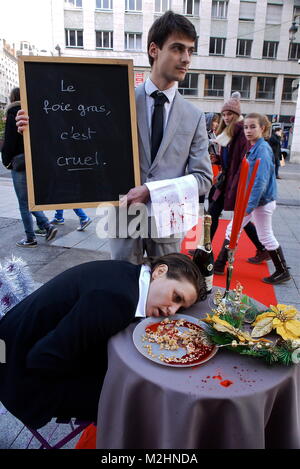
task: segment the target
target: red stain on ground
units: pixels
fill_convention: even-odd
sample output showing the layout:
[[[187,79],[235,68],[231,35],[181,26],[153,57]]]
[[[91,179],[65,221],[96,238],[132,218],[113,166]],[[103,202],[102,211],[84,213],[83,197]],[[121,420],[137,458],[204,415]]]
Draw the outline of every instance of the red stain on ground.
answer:
[[[221,381],[220,384],[221,385],[225,387],[228,387],[232,385],[233,383],[232,381],[228,380],[223,380],[225,381]]]
[[[223,379],[221,375],[220,374],[212,377],[213,379],[217,379],[222,380]]]

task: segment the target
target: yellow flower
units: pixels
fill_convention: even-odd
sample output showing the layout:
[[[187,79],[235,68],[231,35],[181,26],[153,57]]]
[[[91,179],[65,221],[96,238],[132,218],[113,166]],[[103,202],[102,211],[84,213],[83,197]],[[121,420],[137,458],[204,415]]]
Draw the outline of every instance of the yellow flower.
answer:
[[[272,329],[276,329],[276,332],[285,340],[295,340],[300,338],[300,312],[295,307],[283,304],[279,304],[276,306],[270,305],[271,311],[268,311],[257,316],[256,319],[252,325],[255,326],[252,332],[252,337],[260,337],[271,332]]]

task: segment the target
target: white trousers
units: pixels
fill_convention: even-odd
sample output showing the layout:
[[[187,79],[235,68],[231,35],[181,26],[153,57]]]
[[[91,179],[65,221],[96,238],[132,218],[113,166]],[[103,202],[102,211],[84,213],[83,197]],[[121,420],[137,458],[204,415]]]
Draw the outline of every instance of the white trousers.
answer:
[[[252,211],[251,214],[245,216],[242,223],[241,230],[239,236],[244,226],[251,220],[254,222],[257,232],[258,237],[260,241],[269,252],[278,248],[279,244],[274,235],[272,227],[272,216],[274,211],[276,207],[276,201],[273,201],[263,206],[259,206]],[[226,239],[230,239],[232,227],[233,220],[231,220],[227,227],[226,232]]]

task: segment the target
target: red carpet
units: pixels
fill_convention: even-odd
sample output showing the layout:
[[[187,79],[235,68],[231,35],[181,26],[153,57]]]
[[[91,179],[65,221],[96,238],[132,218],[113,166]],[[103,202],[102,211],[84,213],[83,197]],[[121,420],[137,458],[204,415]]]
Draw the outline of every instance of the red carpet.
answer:
[[[246,261],[248,257],[255,255],[255,248],[243,231],[239,241],[235,257],[234,267],[231,288],[235,288],[236,282],[239,281],[244,287],[243,293],[267,306],[271,304],[276,305],[277,301],[274,289],[271,285],[266,284],[260,280],[263,278],[270,275],[268,268],[268,263],[264,262],[259,265],[250,264]],[[229,221],[227,220],[220,220],[218,228],[213,241],[213,251],[216,259],[224,240],[225,232],[226,227]],[[190,249],[194,249],[196,244],[195,239],[195,227],[187,235],[187,237],[183,240],[181,252],[186,253]],[[220,276],[214,275],[214,286],[225,287],[226,275]],[[273,264],[269,261],[271,272],[273,272]]]

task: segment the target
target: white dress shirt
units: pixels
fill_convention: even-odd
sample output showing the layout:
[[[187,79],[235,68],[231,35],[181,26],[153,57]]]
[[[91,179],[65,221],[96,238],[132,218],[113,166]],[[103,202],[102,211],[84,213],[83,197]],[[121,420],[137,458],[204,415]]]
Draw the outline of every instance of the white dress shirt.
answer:
[[[139,299],[136,311],[135,313],[135,317],[138,318],[138,317],[145,318],[146,316],[146,305],[151,277],[151,270],[149,266],[147,265],[142,265],[141,268],[139,279]]]
[[[168,202],[174,205],[174,201],[180,207],[180,211],[169,209],[168,215],[164,211],[162,215],[159,211],[154,211],[151,202],[155,201],[158,208],[160,204],[159,198],[161,194],[160,180],[155,183],[145,183],[150,191],[150,199],[147,205],[148,215],[155,216],[159,237],[164,237],[176,233],[180,233],[189,229],[194,226],[197,222],[191,222],[190,220],[198,217],[198,185],[194,176],[190,179],[185,176],[182,177],[168,181],[168,180],[161,181],[167,192],[171,194],[171,198]],[[147,117],[150,137],[151,139],[152,121],[152,117],[154,110],[154,98],[150,95],[158,89],[149,77],[145,83],[146,101]],[[178,86],[177,81],[173,86],[165,90],[159,90],[164,93],[168,100],[164,105],[164,131],[167,125],[169,116]],[[183,228],[181,221],[184,204],[189,204],[193,207],[191,216],[185,216],[186,222]],[[178,202],[178,185],[180,183],[182,187],[185,183],[185,192],[181,194],[181,198]],[[172,214],[178,212],[177,220],[171,220]],[[196,182],[197,186],[196,191],[193,183]],[[162,201],[167,202],[163,196]],[[175,198],[172,195],[172,190]]]
[[[148,125],[150,132],[150,137],[151,135],[152,121],[152,117],[154,109],[154,98],[150,96],[154,91],[158,90],[155,84],[148,78],[145,83],[146,101]],[[170,112],[177,88],[177,81],[171,88],[164,90],[159,90],[163,92],[169,101],[164,104],[164,130],[166,128]]]

